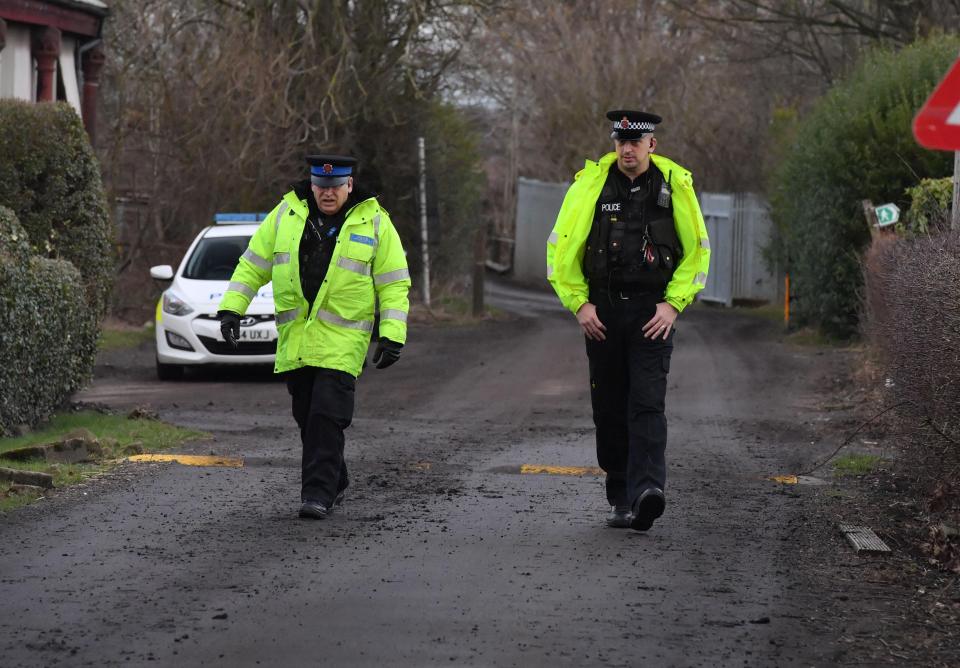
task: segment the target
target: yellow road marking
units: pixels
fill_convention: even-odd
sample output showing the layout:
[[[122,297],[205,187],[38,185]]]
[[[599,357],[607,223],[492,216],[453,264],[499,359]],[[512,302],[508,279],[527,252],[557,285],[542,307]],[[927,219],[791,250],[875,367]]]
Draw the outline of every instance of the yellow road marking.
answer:
[[[520,467],[520,474],[539,474],[579,476],[586,475],[604,475],[603,470],[597,467],[547,466],[549,465],[535,465],[525,464]]]
[[[180,454],[143,454],[127,457],[128,460],[134,462],[176,462],[183,465],[194,466],[243,467],[243,458],[215,456],[186,455]]]
[[[784,484],[798,484],[798,476],[794,475],[781,475],[777,476],[773,476],[769,478],[770,480]]]

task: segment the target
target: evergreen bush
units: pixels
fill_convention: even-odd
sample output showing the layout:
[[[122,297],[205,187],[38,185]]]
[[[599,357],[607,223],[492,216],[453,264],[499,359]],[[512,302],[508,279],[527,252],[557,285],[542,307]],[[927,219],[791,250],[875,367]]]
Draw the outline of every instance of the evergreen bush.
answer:
[[[107,306],[114,270],[110,225],[98,165],[79,117],[67,104],[34,104],[0,99],[0,433],[7,434],[14,425],[32,425],[48,416],[90,378],[95,358],[99,325]]]
[[[28,235],[34,252],[42,257],[63,259],[72,263],[81,273],[91,315],[98,323],[104,314],[113,280],[114,267],[111,227],[98,165],[80,118],[67,103],[31,104],[14,100],[0,100],[0,204],[13,210]]]
[[[90,315],[80,272],[68,261],[41,257],[33,253],[27,233],[10,209],[0,206],[0,435],[9,435],[13,427],[22,424],[32,425],[46,418],[73,392],[80,388],[89,375],[96,352],[97,323]]]
[[[800,123],[786,154],[774,173],[771,188],[772,213],[779,233],[772,249],[774,256],[790,271],[795,312],[802,323],[818,325],[826,334],[846,338],[856,333],[862,277],[860,255],[871,238],[860,202],[870,198],[876,205],[892,201],[905,210],[911,204],[905,190],[923,179],[949,176],[954,159],[950,153],[925,150],[916,143],[911,132],[911,120],[960,51],[960,36],[935,36],[898,51],[873,51],[847,79],[834,87]]]
[[[951,176],[938,179],[924,179],[916,186],[907,189],[906,194],[910,197],[911,205],[904,218],[904,232],[917,236],[933,233],[941,233],[949,230],[953,185]]]

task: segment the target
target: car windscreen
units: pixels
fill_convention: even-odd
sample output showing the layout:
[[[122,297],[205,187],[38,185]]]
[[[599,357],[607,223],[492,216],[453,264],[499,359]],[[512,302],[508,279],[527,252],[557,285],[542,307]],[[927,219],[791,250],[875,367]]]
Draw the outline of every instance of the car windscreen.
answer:
[[[203,280],[229,280],[238,262],[241,255],[245,250],[250,240],[250,236],[235,236],[233,237],[208,237],[200,240],[189,259],[183,274],[183,278]]]

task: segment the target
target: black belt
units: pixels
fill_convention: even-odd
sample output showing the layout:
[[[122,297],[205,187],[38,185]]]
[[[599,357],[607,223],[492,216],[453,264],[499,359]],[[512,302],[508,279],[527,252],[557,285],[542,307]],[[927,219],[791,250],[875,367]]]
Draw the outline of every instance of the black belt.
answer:
[[[590,293],[591,301],[596,301],[597,299],[612,300],[651,299],[662,301],[663,297],[662,293],[657,292],[653,292],[647,289],[633,288],[627,286],[619,288],[615,287],[591,290]]]

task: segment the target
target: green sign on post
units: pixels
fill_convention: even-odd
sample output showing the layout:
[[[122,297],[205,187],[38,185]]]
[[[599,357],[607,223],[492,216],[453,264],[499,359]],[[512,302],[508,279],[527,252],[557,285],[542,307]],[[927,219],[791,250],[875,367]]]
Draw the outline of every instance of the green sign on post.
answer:
[[[894,203],[889,203],[876,207],[875,211],[878,221],[878,225],[882,227],[894,224],[899,221],[900,214],[900,210]]]

